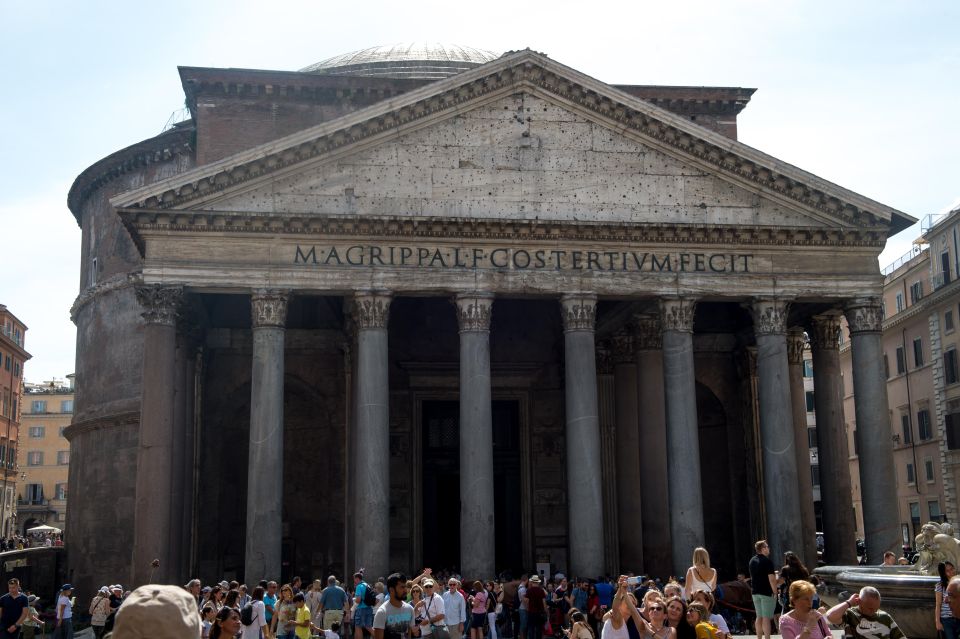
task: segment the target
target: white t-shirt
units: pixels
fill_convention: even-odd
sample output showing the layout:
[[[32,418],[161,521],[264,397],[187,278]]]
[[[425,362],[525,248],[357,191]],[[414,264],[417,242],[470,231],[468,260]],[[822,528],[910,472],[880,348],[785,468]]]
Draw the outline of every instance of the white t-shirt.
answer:
[[[710,623],[714,624],[719,630],[725,634],[730,634],[729,629],[725,620],[721,615],[715,614],[710,614]]]
[[[601,634],[601,639],[629,639],[629,633],[626,622],[623,623],[619,629],[613,627],[612,619],[608,618],[603,624]]]
[[[323,632],[325,639],[340,639],[339,635],[328,629],[324,629]]]
[[[439,615],[445,615],[445,609],[444,598],[439,595],[432,595],[424,598],[424,615],[427,619],[431,619]],[[424,626],[420,626],[422,638],[432,635],[432,625],[428,625]],[[442,626],[447,625],[448,621],[445,616],[443,620],[438,621],[435,625]]]
[[[265,606],[262,601],[251,601],[253,611],[252,618],[252,623],[248,626],[241,623],[241,636],[248,639],[252,638],[259,639],[261,627],[266,625]]]
[[[72,605],[70,599],[63,595],[60,595],[57,602],[57,611],[58,619],[62,619],[64,620],[72,618]],[[61,613],[61,606],[63,607]]]

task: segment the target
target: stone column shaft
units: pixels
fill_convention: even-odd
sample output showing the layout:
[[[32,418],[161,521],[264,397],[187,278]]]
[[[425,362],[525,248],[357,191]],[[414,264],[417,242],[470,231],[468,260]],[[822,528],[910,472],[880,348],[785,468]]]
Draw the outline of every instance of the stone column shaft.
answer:
[[[357,331],[355,399],[356,449],[354,469],[354,494],[357,507],[354,511],[354,566],[365,568],[369,575],[389,575],[390,518],[389,501],[389,474],[387,470],[390,457],[389,436],[388,325],[390,294],[383,292],[364,291],[355,293],[353,315]]]
[[[811,341],[813,364],[818,458],[823,529],[825,534],[824,559],[828,565],[855,565],[857,560],[855,543],[856,531],[852,495],[852,484],[849,469],[849,450],[843,408],[843,386],[839,353],[839,334],[841,327],[839,315],[821,315],[813,318]]]
[[[187,399],[186,397],[188,360],[186,338],[181,334],[176,338],[174,395],[175,409],[171,458],[172,475],[171,488],[171,518],[169,534],[169,543],[171,547],[171,575],[176,578],[178,583],[182,580],[186,559],[184,554],[187,549],[183,544],[182,534],[185,527],[184,514],[184,504],[188,488],[186,482],[188,448],[187,443]]]
[[[461,571],[463,575],[496,575],[495,562],[494,480],[490,354],[490,323],[493,300],[492,295],[479,293],[457,295],[455,300],[459,324],[460,348],[460,437],[460,521]]]
[[[764,498],[767,515],[767,537],[771,546],[771,556],[780,557],[788,550],[799,552],[802,547],[799,490],[787,353],[786,326],[787,305],[782,300],[757,300],[752,307],[757,350],[758,387],[763,464]]]
[[[139,286],[135,292],[143,308],[145,318],[140,428],[137,462],[132,580],[134,587],[148,583],[168,583],[174,576],[174,553],[169,538],[172,520],[171,496],[173,477],[172,449],[174,444],[176,359],[176,317],[183,293],[181,287]],[[159,567],[153,568],[150,563],[159,559]]]
[[[668,482],[669,494],[671,544],[674,575],[684,574],[689,564],[693,549],[705,543],[701,483],[699,433],[696,400],[696,387],[693,348],[693,329],[695,302],[687,299],[663,299],[661,309],[665,408],[667,427],[667,464],[675,479]]]
[[[670,517],[668,490],[668,478],[663,361],[661,331],[659,317],[648,315],[634,318],[634,342],[637,367],[637,387],[638,401],[640,466],[644,477],[640,484],[640,495],[644,564],[646,573],[656,575],[669,575],[672,570],[670,527],[666,524]]]
[[[601,574],[604,567],[602,490],[601,481],[601,449],[598,410],[595,335],[594,333],[596,296],[591,294],[566,294],[561,299],[564,328],[565,362],[566,453],[568,488],[568,517],[570,568],[573,575]]]
[[[275,291],[256,291],[252,296],[252,320],[253,348],[251,382],[251,406],[249,440],[246,526],[245,579],[250,584],[263,579],[276,580],[280,578],[282,538],[282,499],[279,487],[283,485],[283,453],[284,443],[283,412],[284,390],[284,349],[287,294]]]
[[[628,334],[618,334],[613,338],[615,415],[616,421],[616,452],[617,516],[620,564],[623,571],[632,571],[639,575],[644,573],[641,478],[637,371],[633,348],[633,338]]]
[[[885,550],[899,553],[901,548],[896,480],[885,377],[882,360],[883,354],[881,339],[882,325],[882,303],[877,297],[852,301],[845,311],[851,335],[852,366],[855,400],[856,427],[859,434],[859,459],[865,542],[870,563],[879,563]]]
[[[806,338],[802,328],[793,328],[788,333],[787,340],[792,413],[795,451],[797,464],[798,491],[800,499],[800,523],[802,544],[795,551],[805,565],[817,565],[816,540],[816,524],[810,458],[803,372],[803,366]]]

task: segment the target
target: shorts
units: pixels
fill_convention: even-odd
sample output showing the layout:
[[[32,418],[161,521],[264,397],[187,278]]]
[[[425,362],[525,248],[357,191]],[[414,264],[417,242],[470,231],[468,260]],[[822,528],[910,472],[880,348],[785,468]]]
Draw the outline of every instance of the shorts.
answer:
[[[521,608],[519,610],[519,633],[525,633],[527,628],[528,618],[528,610]]]
[[[770,618],[774,617],[775,601],[774,597],[770,596],[753,594],[752,597],[757,617],[764,618]]]
[[[355,608],[353,620],[354,627],[371,628],[373,623],[373,609],[369,606]]]
[[[333,623],[340,623],[342,626],[344,614],[343,610],[328,610],[324,612],[322,619],[323,628],[329,630]]]
[[[482,628],[486,624],[487,620],[487,613],[472,613],[472,628]]]

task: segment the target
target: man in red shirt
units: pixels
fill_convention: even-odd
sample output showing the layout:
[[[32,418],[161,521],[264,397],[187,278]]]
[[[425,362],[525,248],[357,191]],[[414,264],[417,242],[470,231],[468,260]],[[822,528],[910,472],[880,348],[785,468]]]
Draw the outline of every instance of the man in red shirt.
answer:
[[[536,574],[530,577],[524,600],[527,608],[528,621],[527,630],[527,639],[542,639],[543,632],[546,619],[546,610],[545,603],[546,593],[541,586],[541,578]]]

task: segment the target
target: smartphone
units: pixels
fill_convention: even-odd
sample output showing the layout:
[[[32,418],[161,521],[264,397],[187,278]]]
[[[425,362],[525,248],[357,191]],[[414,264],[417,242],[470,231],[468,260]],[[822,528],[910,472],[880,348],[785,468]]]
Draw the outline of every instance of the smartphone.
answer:
[[[634,577],[628,577],[625,583],[629,586],[635,586],[639,584],[641,580],[641,577],[637,576],[632,576]]]

